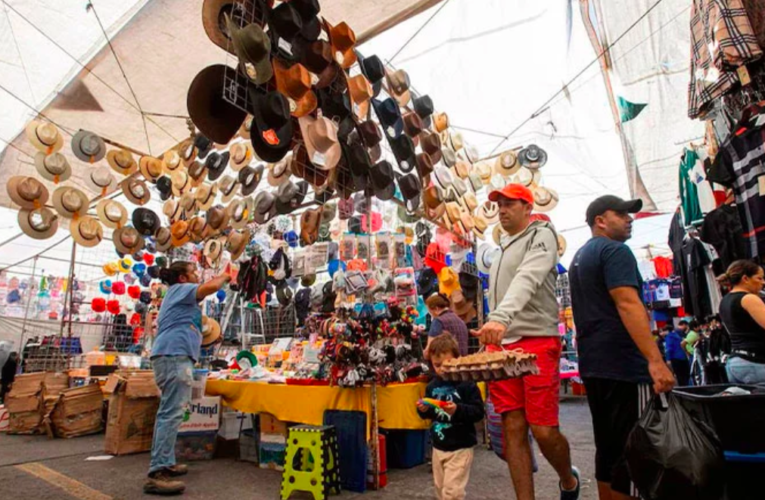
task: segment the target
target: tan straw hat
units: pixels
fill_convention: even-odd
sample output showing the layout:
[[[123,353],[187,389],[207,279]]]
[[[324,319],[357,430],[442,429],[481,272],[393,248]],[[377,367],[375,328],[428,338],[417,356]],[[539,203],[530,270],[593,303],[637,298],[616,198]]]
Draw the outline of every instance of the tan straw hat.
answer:
[[[33,177],[21,176],[12,176],[9,180],[7,186],[7,193],[14,203],[25,209],[32,209],[39,208],[46,203],[49,197],[49,193],[46,187],[39,181]]]
[[[85,247],[95,247],[103,240],[103,228],[99,222],[94,218],[88,215],[75,219],[70,225],[70,230],[73,238],[78,245]]]
[[[71,219],[87,215],[89,207],[89,201],[84,192],[76,188],[68,186],[63,186],[56,189],[53,194],[52,201],[55,210],[60,216]]]
[[[42,208],[29,210],[25,209],[19,210],[17,218],[20,227],[24,233],[31,238],[41,240],[48,239],[56,233],[59,224],[58,217],[53,211],[46,207],[40,207]]]
[[[53,153],[47,156],[41,152],[35,154],[35,166],[37,171],[41,177],[56,184],[70,178],[72,171],[71,167],[66,157],[60,153]]]
[[[96,211],[99,219],[105,226],[113,229],[117,229],[125,225],[128,217],[126,208],[118,201],[107,199],[102,199],[97,203]]]
[[[138,171],[138,165],[132,155],[131,152],[124,149],[113,149],[108,152],[106,156],[107,157],[107,161],[112,170],[121,175],[125,176],[130,175]]]
[[[31,120],[25,128],[25,135],[32,145],[38,150],[46,155],[49,155],[60,150],[63,146],[63,137],[55,125],[51,123],[35,120]]]

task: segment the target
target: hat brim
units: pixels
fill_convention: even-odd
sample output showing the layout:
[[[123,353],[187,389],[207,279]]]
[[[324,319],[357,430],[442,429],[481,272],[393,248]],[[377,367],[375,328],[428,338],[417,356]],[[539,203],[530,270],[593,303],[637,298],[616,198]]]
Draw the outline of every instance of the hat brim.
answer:
[[[256,155],[264,161],[271,163],[275,163],[283,159],[286,155],[290,148],[292,140],[293,130],[292,120],[287,120],[279,129],[273,130],[279,142],[276,146],[268,143],[263,136],[264,132],[271,129],[267,126],[263,118],[262,111],[262,106],[255,102],[253,120],[251,127],[251,143]],[[260,95],[259,100],[264,99]]]
[[[34,210],[23,209],[18,211],[17,220],[19,225],[24,234],[34,239],[41,240],[49,239],[51,237],[57,232],[59,225],[58,218],[54,214],[50,227],[44,231],[39,231],[35,229],[30,220]],[[39,210],[42,211],[46,211],[51,212],[50,209],[44,207]]]
[[[80,160],[86,163],[95,164],[104,158],[106,154],[106,147],[105,143],[101,137],[90,132],[80,130],[73,136],[71,145],[73,154]],[[94,155],[87,155],[80,147],[82,139],[89,136],[97,137],[96,138],[99,143],[99,147],[97,153]]]
[[[52,197],[52,203],[55,210],[60,216],[67,218],[74,218],[75,213],[68,210],[63,204],[62,199],[65,192],[72,189],[78,196],[81,202],[81,209],[77,213],[78,216],[86,216],[89,208],[89,201],[87,195],[79,189],[66,186],[62,186],[55,190]]]
[[[85,216],[73,221],[70,225],[70,229],[72,237],[78,245],[85,247],[96,247],[103,239],[103,228],[99,222],[98,224],[98,229],[96,238],[90,239],[85,238],[80,231],[80,227],[83,222],[90,219],[89,216]]]
[[[187,109],[192,120],[201,133],[216,143],[221,144],[226,144],[235,136],[246,116],[246,112],[230,103],[223,98],[224,86],[224,77],[227,71],[236,71],[224,65],[217,64],[209,66],[198,73],[190,85],[187,96]]]
[[[42,178],[55,183],[59,183],[69,179],[72,173],[72,167],[64,156],[65,168],[63,173],[57,175],[50,172],[45,165],[45,159],[57,153],[53,153],[49,156],[42,152],[37,152],[34,159],[36,169]]]

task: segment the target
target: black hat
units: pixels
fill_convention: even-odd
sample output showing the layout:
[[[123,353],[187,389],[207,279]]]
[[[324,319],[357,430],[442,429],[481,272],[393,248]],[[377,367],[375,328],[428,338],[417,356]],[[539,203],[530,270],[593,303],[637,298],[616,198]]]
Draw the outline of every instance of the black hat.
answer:
[[[411,173],[401,177],[399,180],[399,186],[401,193],[405,200],[410,201],[417,198],[421,191],[421,185],[419,177],[416,173]]]
[[[253,193],[259,184],[263,176],[264,166],[260,164],[254,167],[246,166],[239,171],[238,175],[238,179],[241,185],[241,196],[247,196]]]
[[[374,98],[378,96],[382,88],[382,81],[385,75],[385,68],[382,62],[378,56],[373,55],[363,59],[360,64],[362,73],[372,85]]]
[[[371,99],[379,121],[385,133],[389,137],[397,137],[401,135],[403,131],[403,121],[398,103],[391,98],[381,102],[375,99]]]
[[[197,159],[204,160],[210,151],[212,147],[213,143],[210,139],[201,134],[197,134],[194,139],[194,145],[197,149]]]
[[[359,132],[366,146],[372,148],[381,142],[382,138],[382,133],[378,125],[372,120],[368,120],[359,124],[358,127]]]
[[[332,281],[329,281],[324,284],[323,289],[323,298],[321,310],[325,313],[329,313],[334,312],[335,308],[335,303],[337,295],[333,290],[333,285]]]
[[[393,167],[388,161],[384,160],[375,165],[370,172],[374,192],[376,197],[384,201],[392,199],[395,194],[395,187],[396,189]]]
[[[147,273],[151,278],[155,279],[159,278],[159,270],[160,270],[159,266],[156,265],[152,265],[147,268]]]
[[[293,296],[293,290],[285,283],[277,286],[276,291],[277,300],[282,307],[286,307],[292,302]]]
[[[401,135],[395,138],[391,138],[389,141],[391,148],[402,172],[407,173],[412,171],[416,164],[415,147],[411,138],[405,135]]]
[[[299,327],[303,325],[310,311],[310,302],[311,288],[301,288],[294,297],[295,309]]]
[[[159,229],[161,222],[159,217],[156,213],[149,209],[141,207],[134,209],[132,216],[132,221],[133,225],[140,234],[144,236],[153,236],[155,232]]]
[[[230,103],[223,98],[224,86],[224,77],[227,70],[234,71],[224,65],[219,64],[209,66],[199,72],[190,85],[187,95],[187,108],[191,119],[195,126],[207,137],[219,144],[226,144],[235,136],[246,117],[246,112]]]
[[[251,142],[254,150],[258,157],[267,162],[275,163],[284,158],[290,148],[293,132],[293,123],[290,116],[290,108],[286,97],[282,94],[275,91],[262,95],[252,87],[250,93],[253,104],[253,120],[251,126]]]
[[[459,275],[459,280],[460,286],[466,299],[471,302],[475,301],[478,295],[478,288],[479,278],[471,272],[464,270],[467,263],[463,263],[462,269]]]
[[[321,32],[321,23],[317,16],[320,11],[320,6],[318,0],[292,0],[290,2],[301,18],[303,26],[300,35],[307,40],[312,41],[317,40]]]
[[[276,36],[291,43],[303,28],[303,24],[302,19],[292,2],[284,2],[272,10],[269,16],[269,26]],[[275,46],[279,46],[278,42]]]
[[[431,98],[427,95],[424,95],[420,97],[415,97],[413,100],[413,108],[416,113],[424,120],[432,115],[434,111],[434,106]]]
[[[348,144],[353,140],[352,134],[357,131],[357,126],[355,120],[350,116],[346,116],[348,117],[343,118],[338,125],[338,130],[337,135],[340,142]]]
[[[319,89],[318,97],[319,107],[322,112],[323,116],[332,119],[336,117],[341,120],[351,115],[351,109],[350,98],[348,93],[336,92],[329,88]]]
[[[594,226],[596,217],[602,215],[608,211],[631,213],[639,213],[643,206],[642,199],[627,200],[611,195],[606,195],[598,198],[589,205],[586,212],[586,222],[590,227]]]
[[[223,173],[227,167],[230,157],[230,153],[227,151],[223,153],[213,152],[207,156],[205,163],[208,171],[208,178],[211,182],[217,180]]]
[[[152,299],[150,291],[143,291],[140,293],[140,297],[139,299],[140,303],[145,304],[150,304]]]
[[[158,178],[156,182],[156,186],[160,194],[161,200],[166,201],[172,196],[172,182],[169,176],[163,175],[162,177]]]
[[[426,299],[434,293],[438,292],[438,279],[437,275],[433,269],[429,267],[424,267],[421,271],[416,281],[418,293]]]
[[[369,175],[372,164],[367,151],[360,142],[354,142],[343,148],[343,153],[346,157],[347,164],[350,168],[354,186],[354,192],[362,190],[367,188],[369,184]]]

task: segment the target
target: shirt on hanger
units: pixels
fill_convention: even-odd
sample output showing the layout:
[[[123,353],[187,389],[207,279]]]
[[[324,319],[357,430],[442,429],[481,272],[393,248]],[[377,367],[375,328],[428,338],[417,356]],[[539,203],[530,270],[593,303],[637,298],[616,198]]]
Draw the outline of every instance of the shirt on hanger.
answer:
[[[698,159],[697,155],[694,151],[686,149],[681,161],[679,168],[679,189],[684,218],[685,225],[688,226],[703,219],[703,215],[699,203],[697,185],[691,181],[691,176],[690,172],[694,167]]]
[[[672,260],[666,257],[658,256],[653,259],[654,268],[655,268],[657,276],[661,278],[667,278],[674,275],[674,272]]]

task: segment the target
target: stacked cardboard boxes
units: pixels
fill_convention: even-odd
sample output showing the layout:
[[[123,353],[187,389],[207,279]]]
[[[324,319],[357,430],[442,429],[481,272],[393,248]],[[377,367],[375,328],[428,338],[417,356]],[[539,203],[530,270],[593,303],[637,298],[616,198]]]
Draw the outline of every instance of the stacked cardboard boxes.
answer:
[[[65,373],[45,372],[37,372],[17,376],[14,381],[13,387],[7,398],[6,407],[9,414],[9,434],[35,434],[45,432],[43,421],[44,417],[49,414],[58,399],[59,394],[68,387],[68,377]]]
[[[49,435],[61,438],[70,438],[97,433],[103,431],[103,416],[104,398],[102,390],[98,384],[90,384],[90,385],[69,389],[62,391],[49,418],[45,418]]]
[[[288,429],[287,423],[279,420],[271,414],[263,413],[259,415],[260,428],[259,451],[259,464],[260,468],[269,469],[280,471],[284,470]]]
[[[161,392],[154,381],[153,370],[135,370],[125,371],[121,370],[111,375],[103,391],[110,395],[105,442],[105,453],[120,455],[150,451],[152,442],[154,424],[159,405]]]
[[[221,397],[201,397],[192,400],[185,414],[184,419],[180,427],[176,444],[176,458],[186,461],[203,460],[211,460],[215,454],[218,431],[220,426],[221,408]]]

